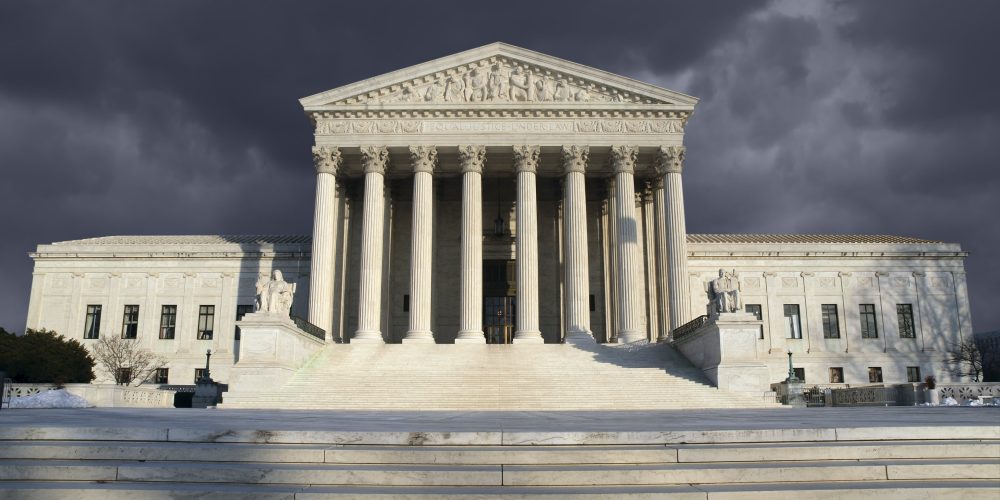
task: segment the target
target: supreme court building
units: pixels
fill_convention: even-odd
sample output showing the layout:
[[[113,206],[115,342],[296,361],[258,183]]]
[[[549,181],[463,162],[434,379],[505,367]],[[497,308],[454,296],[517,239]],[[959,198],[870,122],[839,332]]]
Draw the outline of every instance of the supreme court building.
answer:
[[[300,99],[308,118],[314,124],[315,210],[312,236],[113,236],[38,245],[27,327],[51,329],[86,343],[103,335],[126,335],[169,360],[161,382],[188,384],[211,347],[215,379],[224,381],[241,354],[237,320],[253,310],[256,281],[277,269],[296,288],[292,310],[301,328],[319,332],[327,349],[348,349],[355,344],[591,344],[670,343],[673,332],[708,314],[709,284],[723,270],[735,272],[744,310],[755,317],[755,344],[747,347],[770,370],[769,383],[785,379],[789,351],[807,383],[906,382],[931,373],[945,380],[945,352],[950,342],[972,332],[962,249],[956,244],[897,236],[827,235],[688,234],[685,226],[684,133],[697,102],[695,97],[498,42]],[[687,192],[689,203],[706,194]]]

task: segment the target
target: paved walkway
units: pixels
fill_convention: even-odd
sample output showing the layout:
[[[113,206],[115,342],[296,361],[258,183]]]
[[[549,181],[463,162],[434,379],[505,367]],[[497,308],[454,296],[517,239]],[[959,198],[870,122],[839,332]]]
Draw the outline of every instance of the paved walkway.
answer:
[[[1000,407],[877,407],[873,408],[846,408],[695,410],[661,411],[481,412],[388,412],[292,410],[146,409],[108,408],[74,409],[0,409],[0,427],[20,427],[161,428],[302,431],[370,432],[487,432],[494,431],[541,432],[639,432],[783,429],[826,429],[831,428],[1000,426]]]

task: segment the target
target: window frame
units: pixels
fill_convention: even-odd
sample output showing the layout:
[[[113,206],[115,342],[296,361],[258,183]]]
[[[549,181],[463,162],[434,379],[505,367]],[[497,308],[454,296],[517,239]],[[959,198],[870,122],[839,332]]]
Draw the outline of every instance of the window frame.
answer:
[[[884,379],[881,367],[868,367],[869,383],[876,384],[874,383],[880,384],[884,383]]]
[[[792,340],[801,340],[803,337],[801,322],[801,309],[799,304],[783,304],[783,316],[785,319],[785,338]],[[790,308],[794,307],[794,313],[789,315]],[[794,322],[791,321],[794,317]]]
[[[839,312],[837,304],[821,304],[821,319],[823,327],[823,339],[840,339],[841,337],[839,327]]]
[[[159,332],[159,339],[166,340],[171,340],[175,339],[176,333],[177,315],[178,305],[165,304],[161,306],[161,318]],[[170,325],[165,325],[165,321],[168,317],[170,320]],[[168,308],[170,308],[171,312],[168,312]],[[169,336],[167,336],[167,331],[169,331]]]
[[[921,383],[921,371],[919,366],[906,366],[907,380],[908,383]]]
[[[236,310],[235,321],[238,322],[246,315],[254,312],[254,304],[236,304]],[[234,340],[241,340],[241,330],[239,326],[234,326]]]
[[[140,307],[138,304],[126,304],[123,308],[123,316],[121,334],[121,339],[137,339]]]
[[[844,378],[844,374],[843,367],[829,367],[829,375],[830,383],[841,383],[841,384],[845,383]],[[833,379],[834,374],[837,374],[840,380],[835,382]]]
[[[196,340],[213,340],[214,334],[215,310],[215,305],[199,305],[198,326]]]
[[[749,314],[753,314],[758,321],[763,321],[763,311],[762,304],[744,304],[744,311]],[[764,335],[763,324],[759,328],[759,339],[764,339]],[[757,309],[754,311],[750,310],[753,308]]]
[[[874,304],[859,304],[859,314],[862,339],[878,339],[879,337],[877,316],[875,306]],[[870,312],[865,309],[870,307]]]
[[[915,323],[912,304],[908,303],[904,303],[902,304],[896,304],[897,322],[900,338],[916,339],[916,334]],[[907,328],[903,328],[905,324]],[[906,335],[903,333],[909,333]]]
[[[102,311],[102,304],[88,304],[86,307],[84,334],[83,338],[87,340],[95,340],[100,338],[100,327]]]
[[[169,376],[169,368],[165,367],[159,367],[154,372],[153,378],[153,383],[160,384],[168,384]]]

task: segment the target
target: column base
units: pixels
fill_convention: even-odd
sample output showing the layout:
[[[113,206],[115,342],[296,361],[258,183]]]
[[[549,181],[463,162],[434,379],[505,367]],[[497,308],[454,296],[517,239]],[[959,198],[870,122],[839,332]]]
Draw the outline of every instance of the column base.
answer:
[[[455,339],[455,343],[480,344],[485,344],[485,336],[483,331],[469,330],[471,331],[460,331]]]
[[[647,339],[646,335],[644,331],[632,330],[634,331],[625,331],[619,332],[618,337],[617,343],[621,344],[638,342],[640,341],[644,341]]]
[[[401,342],[405,344],[408,343],[427,343],[431,344],[436,343],[432,331],[408,331]]]
[[[366,331],[358,330],[350,340],[350,343],[385,343],[384,339],[380,331]]]
[[[567,332],[564,341],[566,344],[583,345],[596,344],[596,340],[593,336],[592,332],[586,331],[581,331],[577,332]]]
[[[517,331],[512,342],[512,343],[517,344],[517,343],[534,344],[544,344],[544,339],[541,335],[540,331]]]

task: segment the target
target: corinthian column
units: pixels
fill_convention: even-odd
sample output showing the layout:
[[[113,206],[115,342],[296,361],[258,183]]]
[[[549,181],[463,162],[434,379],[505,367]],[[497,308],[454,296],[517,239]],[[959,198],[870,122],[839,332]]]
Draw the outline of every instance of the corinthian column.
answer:
[[[536,178],[537,165],[540,151],[538,146],[514,146],[514,160],[517,173],[516,240],[517,291],[516,306],[516,330],[513,343],[544,343],[539,329],[538,260]]]
[[[364,191],[361,244],[361,267],[359,289],[358,329],[350,342],[355,343],[384,343],[380,329],[381,307],[381,297],[384,218],[384,171],[389,159],[387,148],[383,146],[362,146],[361,153],[364,171]]]
[[[669,290],[668,256],[667,245],[666,198],[664,184],[662,177],[657,177],[652,184],[654,203],[653,213],[654,217],[655,235],[656,289],[659,298],[657,312],[660,329],[657,340],[662,341],[668,340],[672,328],[670,318],[670,308],[668,304]]]
[[[333,328],[332,307],[334,286],[333,277],[335,254],[335,231],[337,196],[336,175],[342,161],[341,153],[338,148],[322,147],[313,147],[314,166],[317,172],[310,279],[309,310],[309,322],[323,329],[328,343],[333,341]]]
[[[459,153],[463,175],[461,254],[461,271],[460,329],[455,343],[485,343],[482,321],[483,294],[482,271],[482,174],[486,151],[485,146],[459,146]]]
[[[671,332],[688,321],[690,312],[689,302],[686,231],[681,172],[686,149],[682,146],[666,146],[659,149],[656,170],[662,175],[666,200],[665,212],[666,218],[666,239],[669,313],[669,326]]]
[[[432,172],[437,158],[436,148],[432,146],[410,146],[409,150],[414,171],[411,237],[410,294],[409,329],[401,342],[406,343],[435,343],[431,327],[431,287],[433,222],[432,218],[433,184]]]
[[[636,146],[612,146],[611,151],[612,166],[614,170],[618,221],[617,228],[618,299],[621,312],[618,336],[619,343],[630,343],[646,339],[645,322],[645,301],[642,289],[641,268],[639,257],[637,226],[635,214],[634,168],[638,150]]]
[[[589,154],[589,146],[563,146],[561,154],[565,173],[564,186],[564,254],[566,334],[566,343],[590,343],[594,341],[590,326],[589,295],[589,271],[588,262],[585,175],[585,170]]]

